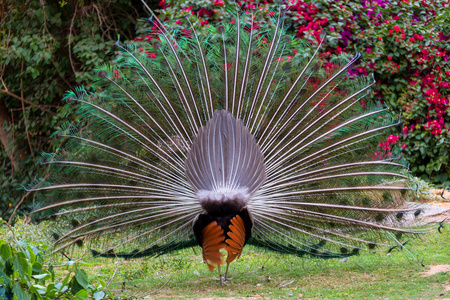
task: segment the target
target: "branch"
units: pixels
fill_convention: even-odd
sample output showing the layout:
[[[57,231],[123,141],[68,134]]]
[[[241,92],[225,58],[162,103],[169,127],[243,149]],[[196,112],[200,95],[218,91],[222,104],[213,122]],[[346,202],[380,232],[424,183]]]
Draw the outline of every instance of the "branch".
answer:
[[[8,149],[9,145],[13,145],[10,149],[10,153],[8,154],[12,163],[12,168],[11,177],[13,174],[14,170],[18,168],[19,164],[18,160],[14,158],[15,154],[14,133],[14,126],[11,127],[12,131],[12,139],[9,135],[9,131],[7,127],[4,127],[4,123],[11,124],[12,120],[9,116],[6,106],[3,100],[0,100],[0,141],[3,145],[6,152]]]
[[[32,146],[31,143],[30,136],[28,128],[28,120],[26,116],[25,108],[25,104],[23,96],[23,78],[20,79],[21,95],[21,99],[23,115],[25,128],[28,143],[33,160],[35,159]],[[21,69],[21,74],[23,74],[24,61],[22,58]]]
[[[52,58],[51,60],[53,65],[61,78],[67,85],[71,90],[74,90],[74,87],[70,84],[71,83],[67,81],[61,73],[61,72],[57,66],[57,65],[53,57]]]
[[[57,114],[51,111],[46,109],[41,106],[34,103],[25,99],[22,97],[16,95],[7,90],[0,89],[0,92],[3,93],[7,94],[19,100],[31,105],[32,106],[40,109],[52,115],[56,116]]]
[[[74,73],[75,78],[76,76],[76,71],[73,62],[71,52],[71,41],[73,28],[74,22],[77,12],[78,4],[76,4],[75,7],[75,9],[73,17],[71,21],[70,29],[69,34],[68,46],[69,50],[69,57],[72,69]]]

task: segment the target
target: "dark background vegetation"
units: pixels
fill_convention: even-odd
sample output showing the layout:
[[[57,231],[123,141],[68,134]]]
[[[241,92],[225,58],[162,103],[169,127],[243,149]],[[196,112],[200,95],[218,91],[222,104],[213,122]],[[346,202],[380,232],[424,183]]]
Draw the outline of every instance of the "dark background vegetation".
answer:
[[[0,6],[0,217],[8,217],[24,195],[23,187],[32,182],[40,174],[36,160],[42,151],[51,152],[56,150],[58,143],[52,136],[59,124],[68,119],[78,122],[78,117],[62,109],[64,92],[81,85],[89,88],[94,66],[111,61],[115,56],[110,50],[117,39],[139,44],[151,43],[149,23],[141,20],[150,16],[140,0],[98,0],[54,1],[46,0],[19,1],[3,0]],[[326,66],[333,67],[333,59],[342,52],[352,53],[356,50],[363,53],[364,59],[359,67],[352,70],[352,76],[373,75],[379,84],[373,96],[402,116],[402,125],[398,129],[398,141],[392,139],[381,145],[378,155],[388,155],[391,147],[401,147],[413,174],[439,186],[450,186],[450,107],[449,103],[450,77],[450,6],[447,0],[397,1],[377,0],[331,1],[294,1],[286,13],[286,21],[297,38],[306,38],[315,44],[326,31],[329,37],[320,58]],[[213,25],[230,16],[225,9],[226,3],[220,0],[196,1],[183,0],[170,2],[146,0],[147,5],[157,13],[170,26],[183,26],[172,21],[191,13],[203,26]],[[237,1],[244,11],[258,7],[269,12],[279,4],[270,1]],[[256,21],[258,26],[264,26],[268,23],[263,18]],[[31,199],[26,199],[20,208],[25,211]],[[295,52],[291,56],[302,54]]]

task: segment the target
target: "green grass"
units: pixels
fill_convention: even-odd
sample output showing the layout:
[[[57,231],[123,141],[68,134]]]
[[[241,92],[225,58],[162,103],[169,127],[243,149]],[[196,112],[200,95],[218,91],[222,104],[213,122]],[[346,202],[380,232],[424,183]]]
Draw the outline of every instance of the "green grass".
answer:
[[[431,299],[450,298],[450,291],[445,291],[446,285],[450,290],[450,272],[443,272],[427,277],[422,276],[430,265],[450,264],[450,230],[448,223],[442,235],[436,231],[424,239],[413,240],[405,246],[425,267],[420,266],[405,250],[394,249],[389,256],[384,252],[368,252],[352,257],[346,262],[341,262],[337,259],[302,258],[291,255],[283,255],[251,246],[245,247],[242,257],[231,264],[230,274],[233,278],[228,284],[221,286],[216,282],[217,272],[211,274],[201,258],[200,248],[182,250],[155,258],[144,258],[133,260],[119,260],[119,265],[109,288],[117,295],[129,296],[135,293],[138,300],[167,283],[164,287],[150,295],[149,298],[159,298],[164,297],[168,299],[214,297],[229,297],[233,298],[252,297],[274,298],[339,299],[345,298],[356,299]],[[90,257],[83,260],[92,265],[85,269],[93,283],[100,279],[108,282],[116,269],[115,259]]]
[[[441,234],[436,231],[420,239],[410,240],[406,247],[413,255],[397,248],[386,256],[386,251],[364,252],[357,256],[350,257],[347,262],[341,262],[337,259],[324,259],[280,254],[251,246],[245,247],[241,258],[231,263],[230,276],[234,278],[224,286],[217,285],[218,272],[211,273],[202,261],[200,247],[186,249],[158,257],[130,260],[102,258],[93,258],[87,252],[83,259],[88,265],[83,266],[92,284],[98,285],[99,279],[107,282],[112,278],[109,288],[114,295],[123,297],[135,295],[137,299],[142,299],[144,295],[154,292],[149,298],[164,298],[169,299],[226,297],[234,299],[248,297],[271,299],[285,298],[290,299],[420,299],[437,299],[450,298],[450,272],[443,272],[427,277],[423,276],[429,265],[450,264],[450,224],[446,224]],[[31,225],[25,224],[19,219],[14,228],[17,239],[26,239],[36,242],[46,242],[42,233],[50,224]],[[11,232],[5,227],[0,227],[0,236],[8,241],[12,242]],[[56,254],[54,264],[65,264],[68,260],[60,254]],[[66,254],[73,259],[83,255],[80,248]],[[61,279],[66,271],[62,268],[55,269]],[[426,267],[418,265],[416,258]],[[119,263],[116,271],[116,262]]]

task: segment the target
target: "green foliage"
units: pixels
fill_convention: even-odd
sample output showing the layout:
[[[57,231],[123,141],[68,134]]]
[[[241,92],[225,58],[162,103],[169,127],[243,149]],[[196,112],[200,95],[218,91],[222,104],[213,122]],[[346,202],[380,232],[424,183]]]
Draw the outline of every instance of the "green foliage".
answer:
[[[23,195],[23,187],[30,183],[38,172],[36,161],[42,152],[54,152],[60,144],[53,141],[52,135],[58,126],[66,120],[76,120],[72,113],[66,114],[57,110],[61,105],[64,92],[80,85],[90,88],[92,71],[97,65],[108,62],[110,57],[106,54],[120,34],[123,38],[132,38],[134,34],[134,25],[142,10],[140,1],[114,0],[80,1],[42,1],[36,0],[4,1],[0,5],[1,16],[0,29],[0,130],[4,130],[7,134],[1,141],[0,164],[0,217],[8,217]],[[27,198],[20,209],[26,210],[32,198]]]
[[[35,244],[26,240],[16,240],[11,243],[6,242],[3,238],[0,241],[0,299],[28,300],[41,299],[71,299],[82,300],[93,299],[97,300],[104,299],[114,299],[113,295],[105,288],[107,283],[100,281],[99,285],[94,285],[90,282],[86,273],[80,266],[84,263],[80,261],[75,262],[71,260],[63,267],[65,276],[61,276],[61,273],[56,274],[55,269],[51,262],[44,260],[47,258],[46,251],[48,247],[43,244]],[[0,219],[0,222],[5,222]]]

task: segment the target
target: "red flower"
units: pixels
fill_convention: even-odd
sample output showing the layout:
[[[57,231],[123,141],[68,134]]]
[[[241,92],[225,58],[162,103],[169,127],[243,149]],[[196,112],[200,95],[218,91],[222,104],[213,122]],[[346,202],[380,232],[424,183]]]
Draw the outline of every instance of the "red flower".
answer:
[[[392,57],[391,56],[387,56],[387,58],[390,62],[392,59]]]
[[[391,135],[387,138],[387,142],[390,144],[394,144],[399,140],[399,136],[395,135]]]
[[[120,78],[119,70],[115,69],[114,72],[114,76],[116,79]]]
[[[204,8],[202,8],[198,11],[197,15],[198,13],[198,16],[208,15],[207,16],[211,17],[215,14],[214,13],[212,10],[208,10]]]
[[[182,11],[185,11],[190,12],[191,11],[193,6],[191,5],[188,7],[182,8]]]
[[[408,126],[404,126],[402,130],[403,134],[403,135],[407,135],[408,131]]]

